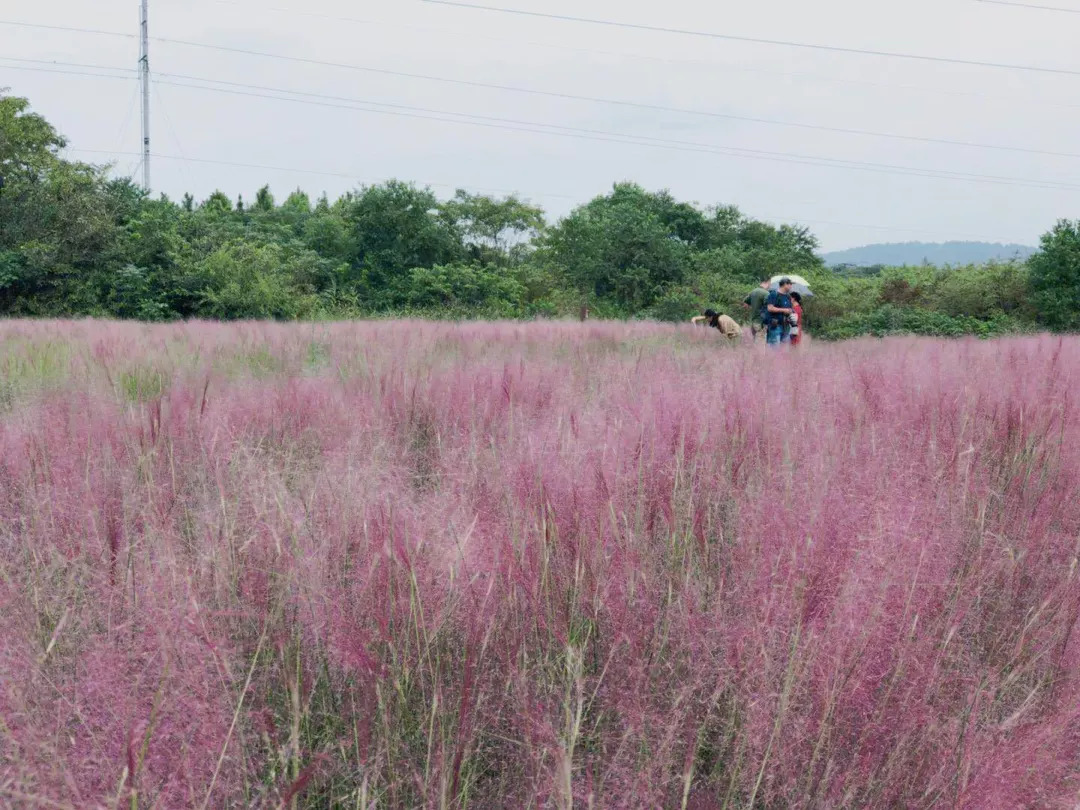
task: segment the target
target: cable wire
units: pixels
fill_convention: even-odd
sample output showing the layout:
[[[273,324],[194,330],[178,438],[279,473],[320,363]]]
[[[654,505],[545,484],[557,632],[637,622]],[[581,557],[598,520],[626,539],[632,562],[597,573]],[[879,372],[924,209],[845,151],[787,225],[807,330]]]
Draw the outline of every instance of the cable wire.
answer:
[[[815,124],[718,112],[699,109],[678,107],[626,100],[542,90],[510,85],[483,83],[417,74],[394,73],[398,75],[439,82],[451,83],[515,93],[591,103],[751,123],[851,135],[882,138],[929,144],[988,150],[1014,152],[1057,157],[1080,158],[1080,153],[932,137]],[[248,85],[257,89],[282,90],[278,88],[256,87]],[[195,79],[201,81],[218,81],[211,79]],[[359,70],[369,70],[360,66],[355,67]],[[221,84],[234,84],[228,81]],[[177,77],[192,79],[196,77]]]
[[[987,150],[1015,152],[1056,157],[1080,158],[1080,153],[976,142],[815,124],[664,105],[553,91],[510,85],[461,79],[300,57],[170,38],[154,37],[156,41],[188,47],[209,49],[250,56],[427,81],[565,100],[703,117],[842,134]]]
[[[503,84],[460,79],[300,57],[222,46],[209,45],[183,40],[161,38],[160,41],[192,47],[220,50],[246,55],[427,81],[536,96],[664,112],[779,126],[935,144],[1002,151],[1011,151],[1062,157],[1079,158],[1080,154],[1039,149],[891,133],[820,125],[686,108],[546,90]]]
[[[1079,158],[1080,153],[1075,153],[910,135],[803,123],[687,108],[537,89],[511,85],[460,79],[302,57],[167,38],[157,38],[158,41],[190,47],[219,50],[243,55],[413,79],[521,94],[608,105],[745,122],[872,137],[878,137],[917,142],[1001,151],[1010,151],[1061,157]]]
[[[975,0],[978,2],[995,5],[1016,7],[1025,9],[1058,12],[1080,14],[1080,9],[1041,5],[1018,2],[1012,2],[1009,0]]]
[[[531,40],[515,39],[513,43],[515,47],[526,45],[568,52],[644,61],[669,65],[691,66],[700,68],[794,78],[826,83],[916,91],[922,93],[958,97],[967,97],[1018,104],[1070,109],[1080,108],[1080,104],[1061,103],[1021,96],[1009,96],[971,91],[948,90],[944,88],[829,76],[805,71],[775,70],[756,66],[718,62],[714,60],[690,59],[606,50]],[[465,30],[440,26],[421,26],[388,21],[302,11],[294,8],[265,6],[231,0],[194,0],[201,2],[273,13],[366,26],[375,25],[411,31],[467,37],[507,44],[506,37],[479,33],[475,30]]]
[[[639,146],[648,146],[676,151],[740,157],[831,168],[841,168],[882,173],[1059,190],[1080,190],[1079,184],[1014,177],[931,169],[901,165],[849,160],[797,153],[761,150],[688,141],[683,141],[525,120],[511,119],[411,106],[277,90],[301,97],[295,98],[230,88],[244,87],[233,82],[226,88],[166,81],[160,83],[198,90],[364,112],[498,129]],[[308,99],[324,98],[347,102],[343,104]],[[249,86],[255,89],[274,89]]]
[[[425,3],[450,7],[572,22],[742,42],[822,51],[977,67],[1072,76],[1080,76],[1080,69],[1061,68],[965,59],[879,50],[760,38],[622,22],[458,2],[454,0],[419,0]],[[29,23],[20,21],[0,20],[0,25],[82,33],[133,39],[137,35],[120,32],[97,29]],[[242,53],[248,53],[275,58],[275,55],[204,43],[160,37],[151,37],[153,41]],[[320,64],[317,60],[303,60],[289,57],[298,61]]]
[[[15,65],[6,65],[6,69],[28,72],[35,72],[100,78],[131,81],[137,78],[135,75],[129,76],[101,73],[95,73],[84,71],[57,69],[53,69],[44,67],[35,67]]]
[[[249,85],[183,75],[158,73],[158,77],[181,78],[184,82],[160,81],[156,83],[197,90],[380,114],[538,134],[542,134],[635,146],[646,146],[684,152],[700,153],[787,163],[937,179],[944,179],[1055,190],[1080,190],[1080,185],[1026,178],[932,169],[920,167],[832,158],[825,156],[786,152],[761,150],[688,141],[683,141],[525,120],[509,119],[460,112],[330,96]],[[25,70],[36,70],[113,79],[130,79],[130,77],[72,71],[55,71],[50,69],[16,67]],[[293,97],[187,83],[188,81],[205,82],[288,94]],[[348,104],[329,103],[329,100],[343,101]]]
[[[697,37],[820,51],[958,65],[1061,75],[1080,76],[1080,69],[1072,69],[955,58],[872,49],[868,49],[745,36],[641,24],[636,24],[618,21],[466,3],[455,0],[420,0],[427,4],[569,22]]]
[[[37,65],[69,67],[98,70],[112,71],[131,74],[136,74],[137,70],[133,68],[119,67],[107,65],[80,63],[55,60],[41,59],[34,59],[18,57],[6,57],[0,56],[0,61],[9,62],[19,62]]]
[[[64,26],[49,24],[31,23],[20,21],[0,20],[0,25],[46,30],[76,33],[83,33],[122,38],[135,39],[137,35],[128,33],[82,27],[68,26]]]
[[[121,127],[117,134],[116,139],[119,144],[121,149],[126,141],[127,133],[135,108],[138,103],[139,95],[139,88],[138,84],[134,84],[128,110],[124,117]]]
[[[151,80],[154,93],[158,102],[158,106],[166,123],[170,135],[178,153],[185,163],[184,170],[184,180],[190,183],[190,178],[187,173],[187,167],[188,161],[186,155],[186,151],[182,146],[176,129],[169,115],[162,91],[159,85],[160,82],[155,73]]]

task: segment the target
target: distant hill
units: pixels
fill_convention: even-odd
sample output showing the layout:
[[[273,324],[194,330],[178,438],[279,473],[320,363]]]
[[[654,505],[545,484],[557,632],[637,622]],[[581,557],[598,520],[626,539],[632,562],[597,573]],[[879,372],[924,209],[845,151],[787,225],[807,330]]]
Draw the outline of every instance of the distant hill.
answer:
[[[897,266],[902,265],[920,265],[927,263],[934,265],[961,265],[986,262],[992,260],[1026,259],[1036,252],[1036,248],[1018,244],[1001,244],[981,242],[956,242],[924,243],[919,242],[876,244],[823,254],[822,257],[828,266],[850,265],[863,267],[877,265]]]

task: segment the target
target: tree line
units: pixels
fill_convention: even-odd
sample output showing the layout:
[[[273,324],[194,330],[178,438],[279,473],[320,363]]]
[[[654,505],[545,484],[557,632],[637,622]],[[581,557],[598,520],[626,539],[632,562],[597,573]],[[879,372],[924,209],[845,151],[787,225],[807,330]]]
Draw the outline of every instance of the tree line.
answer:
[[[832,272],[816,254],[817,241],[807,228],[754,221],[732,206],[701,207],[627,182],[550,224],[541,208],[513,196],[499,198],[462,192],[441,201],[429,189],[397,181],[362,187],[333,201],[296,191],[279,201],[266,186],[247,201],[216,192],[205,199],[153,197],[129,180],[111,177],[106,167],[64,159],[65,139],[23,99],[0,92],[0,316],[58,317],[93,316],[157,321],[175,319],[310,319],[403,315],[446,318],[524,318],[573,316],[586,306],[595,316],[683,321],[709,305],[736,315],[748,290],[764,277],[788,272],[808,276],[818,293],[808,310],[809,326],[824,338],[900,332],[991,335],[1039,328],[1080,329],[1080,222],[1062,221],[1043,238],[1041,251],[1028,261],[953,268],[880,268],[856,272]]]

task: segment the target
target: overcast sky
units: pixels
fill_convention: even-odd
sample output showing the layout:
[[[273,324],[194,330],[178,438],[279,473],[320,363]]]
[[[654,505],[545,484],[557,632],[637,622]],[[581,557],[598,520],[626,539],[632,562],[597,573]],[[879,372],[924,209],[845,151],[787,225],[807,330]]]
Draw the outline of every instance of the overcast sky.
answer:
[[[430,185],[443,197],[459,186],[478,191],[515,191],[543,206],[553,219],[625,179],[705,205],[735,204],[754,217],[809,224],[826,250],[884,241],[970,239],[1032,243],[1059,218],[1080,216],[1080,158],[927,143],[554,98],[152,41],[153,190],[177,197],[189,190],[200,200],[216,189],[248,199],[267,181],[280,199],[295,188],[336,196],[349,188],[394,177]],[[744,43],[434,5],[417,0],[150,0],[152,36],[385,70],[787,122],[1080,154],[1080,75],[1025,72]],[[1080,15],[961,0],[702,2],[698,0],[477,0],[488,5],[745,36],[1080,71]],[[130,154],[140,148],[136,81],[48,72],[36,60],[134,68],[138,40],[4,25],[0,85],[28,98],[77,148]],[[0,0],[2,20],[137,33],[138,0]],[[179,75],[391,105],[377,113],[181,87]],[[601,141],[503,129],[512,120],[717,147],[776,153],[769,158]],[[1074,189],[984,183],[785,162],[795,155],[1065,184]],[[448,122],[446,112],[488,117],[488,127]],[[130,174],[139,158],[119,154],[115,171]],[[196,161],[259,164],[275,169],[249,168]],[[103,154],[73,154],[81,159],[107,161]],[[1080,0],[1056,0],[1052,5],[1080,7]]]

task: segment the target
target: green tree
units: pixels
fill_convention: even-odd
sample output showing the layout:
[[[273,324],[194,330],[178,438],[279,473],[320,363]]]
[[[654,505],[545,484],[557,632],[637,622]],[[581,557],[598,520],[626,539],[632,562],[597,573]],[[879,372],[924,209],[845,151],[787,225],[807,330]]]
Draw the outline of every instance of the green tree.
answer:
[[[291,228],[294,234],[299,236],[305,222],[312,216],[312,207],[309,195],[298,189],[290,194],[277,210],[277,215],[281,222]]]
[[[60,162],[58,151],[66,146],[66,141],[43,117],[30,111],[30,104],[27,99],[8,95],[0,87],[0,172],[6,179],[9,186],[7,194],[11,194],[11,187],[17,187],[33,179],[39,179]]]
[[[1080,221],[1060,220],[1052,231],[1041,237],[1041,250],[1029,260],[1033,301],[1040,321],[1051,328],[1059,330],[1080,330]]]
[[[514,248],[522,246],[534,239],[545,226],[543,210],[523,202],[512,196],[500,200],[480,195],[473,195],[459,189],[454,198],[443,205],[442,210],[448,221],[458,228],[472,258],[480,263],[506,265],[511,261]]]
[[[316,280],[321,268],[320,257],[305,250],[294,250],[275,244],[255,244],[242,240],[216,250],[200,263],[199,271],[205,285],[201,292],[203,303],[200,314],[217,319],[292,319],[314,316],[318,311],[318,299],[315,293]]]
[[[214,191],[200,206],[200,210],[204,213],[210,215],[215,215],[222,217],[233,212],[233,207],[228,197],[220,191]],[[242,212],[242,199],[238,206]]]
[[[998,262],[992,261],[984,265],[970,265],[939,270],[937,282],[933,291],[933,308],[951,316],[970,316],[985,320],[1004,315],[1014,316],[1022,314],[1029,308],[1028,270],[1025,264],[1018,261]]]
[[[611,303],[627,314],[651,306],[667,286],[680,283],[687,273],[692,245],[705,234],[705,217],[692,206],[675,202],[667,192],[650,193],[635,185],[623,184],[615,187],[612,193],[580,207],[548,232],[546,246],[548,254],[563,276],[586,300]]]
[[[307,246],[324,257],[339,263],[349,263],[354,256],[352,248],[353,242],[350,237],[349,224],[340,211],[319,206],[312,215],[303,221],[300,237]]]
[[[375,307],[385,307],[391,303],[390,289],[404,282],[410,270],[419,267],[431,268],[438,264],[451,264],[464,257],[464,247],[460,236],[449,220],[442,213],[435,195],[429,189],[421,189],[412,184],[391,181],[386,184],[365,188],[343,200],[344,216],[349,232],[349,262],[352,268],[352,280],[367,301]]]
[[[274,211],[276,205],[274,197],[268,185],[259,189],[256,194],[256,199],[254,204],[251,209],[254,212],[261,214],[266,214]]]
[[[0,93],[0,173],[6,178],[6,187],[0,201],[0,252],[3,256],[0,278],[0,311],[15,314],[103,314],[98,282],[100,276],[119,269],[116,247],[121,232],[118,222],[139,203],[137,193],[109,193],[109,183],[102,168],[62,160],[57,154],[66,142],[44,118],[30,112],[28,100]]]
[[[123,235],[116,260],[118,271],[101,278],[102,299],[108,312],[116,317],[156,320],[197,315],[199,285],[184,276],[184,258],[192,252],[181,231],[182,223],[194,215],[184,205],[178,206],[166,199],[146,200],[141,189],[139,203],[122,219]]]
[[[414,268],[410,273],[408,289],[404,302],[409,307],[444,315],[480,313],[490,317],[513,317],[518,313],[524,288],[516,279],[492,266],[458,264],[454,265],[438,265],[432,268]]]

